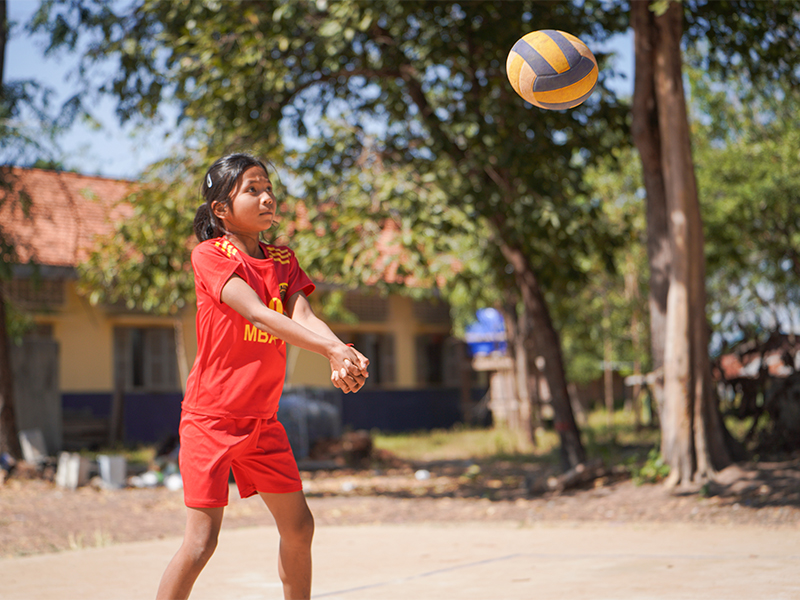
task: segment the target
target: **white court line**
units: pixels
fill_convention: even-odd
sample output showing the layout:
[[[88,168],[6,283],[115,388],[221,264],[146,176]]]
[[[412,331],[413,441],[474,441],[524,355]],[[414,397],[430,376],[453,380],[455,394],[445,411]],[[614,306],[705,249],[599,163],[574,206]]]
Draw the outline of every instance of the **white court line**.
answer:
[[[392,580],[330,592],[319,594],[312,594],[312,598],[318,598],[334,596],[341,594],[359,591],[403,583],[436,575],[443,573],[507,560],[522,557],[530,555],[523,552],[510,555],[448,567]]]
[[[312,598],[334,597],[338,595],[401,584],[448,572],[519,558],[558,559],[633,559],[642,558],[675,560],[680,559],[696,561],[701,560],[726,560],[759,559],[800,560],[800,555],[729,554],[725,555],[713,555],[640,553],[636,554],[626,553],[589,554],[553,553],[517,553],[500,557],[456,565],[419,574],[366,585],[318,594],[312,594]]]

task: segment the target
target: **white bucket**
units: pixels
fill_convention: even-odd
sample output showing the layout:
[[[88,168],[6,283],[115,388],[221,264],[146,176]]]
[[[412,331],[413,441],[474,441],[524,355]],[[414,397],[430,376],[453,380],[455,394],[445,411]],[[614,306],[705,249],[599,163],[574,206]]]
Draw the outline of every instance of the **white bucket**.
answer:
[[[125,457],[120,455],[98,455],[98,464],[100,476],[105,486],[112,488],[118,488],[122,487],[126,484],[127,470],[127,465]]]
[[[89,460],[77,453],[62,452],[59,456],[56,477],[56,481],[57,485],[73,490],[82,485],[87,484],[90,464]]]

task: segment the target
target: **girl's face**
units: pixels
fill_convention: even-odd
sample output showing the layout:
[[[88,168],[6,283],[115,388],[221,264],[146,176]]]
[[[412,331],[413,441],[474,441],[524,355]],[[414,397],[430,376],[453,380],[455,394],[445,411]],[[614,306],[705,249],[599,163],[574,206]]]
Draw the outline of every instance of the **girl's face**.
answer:
[[[273,192],[273,188],[268,176],[260,166],[254,166],[247,169],[241,177],[239,184],[231,194],[230,210],[225,210],[221,205],[217,206],[225,211],[221,216],[225,221],[226,229],[231,233],[259,233],[269,228],[273,223],[276,207],[276,200]]]

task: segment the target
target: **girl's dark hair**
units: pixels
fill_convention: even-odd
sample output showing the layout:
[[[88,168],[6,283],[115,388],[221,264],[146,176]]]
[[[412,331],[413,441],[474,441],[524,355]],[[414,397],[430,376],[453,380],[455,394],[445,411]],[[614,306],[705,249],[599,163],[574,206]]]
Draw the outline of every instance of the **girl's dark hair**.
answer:
[[[264,163],[251,155],[243,153],[237,153],[225,156],[215,161],[207,171],[202,184],[202,194],[204,202],[197,210],[193,223],[194,233],[200,242],[222,236],[226,233],[223,224],[218,221],[213,212],[212,207],[215,203],[230,204],[231,195],[238,184],[244,172],[250,168],[256,166],[261,167],[266,174],[268,171]]]

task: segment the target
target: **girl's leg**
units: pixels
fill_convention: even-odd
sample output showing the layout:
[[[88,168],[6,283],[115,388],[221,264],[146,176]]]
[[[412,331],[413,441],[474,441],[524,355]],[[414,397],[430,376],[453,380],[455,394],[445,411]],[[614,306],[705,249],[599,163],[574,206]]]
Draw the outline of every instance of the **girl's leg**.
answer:
[[[215,550],[225,507],[211,508],[195,508],[187,507],[187,522],[183,543],[169,564],[161,579],[157,594],[157,600],[172,600],[188,598],[195,581]]]
[[[279,574],[283,583],[284,595],[285,600],[302,600],[311,598],[311,546],[314,530],[314,521],[302,491],[284,494],[259,493],[275,519],[280,537],[279,560]]]

